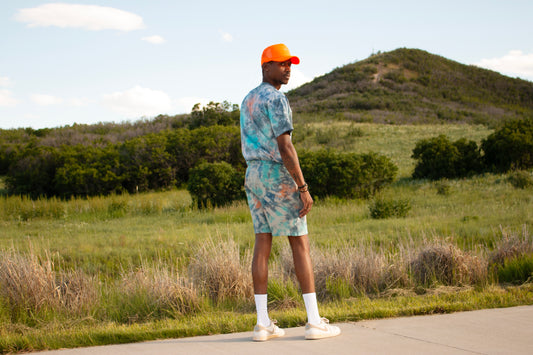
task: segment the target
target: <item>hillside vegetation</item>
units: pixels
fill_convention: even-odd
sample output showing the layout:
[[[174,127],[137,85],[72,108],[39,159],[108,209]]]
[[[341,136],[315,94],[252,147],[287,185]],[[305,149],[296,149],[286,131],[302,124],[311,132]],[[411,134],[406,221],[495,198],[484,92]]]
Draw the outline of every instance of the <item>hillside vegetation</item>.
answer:
[[[393,51],[374,55],[366,59],[336,69],[288,93],[295,116],[301,115],[306,117],[325,116],[364,122],[393,123],[446,123],[457,122],[481,124],[494,126],[505,120],[533,116],[533,82],[507,77],[492,71],[459,63],[421,50],[401,48]]]

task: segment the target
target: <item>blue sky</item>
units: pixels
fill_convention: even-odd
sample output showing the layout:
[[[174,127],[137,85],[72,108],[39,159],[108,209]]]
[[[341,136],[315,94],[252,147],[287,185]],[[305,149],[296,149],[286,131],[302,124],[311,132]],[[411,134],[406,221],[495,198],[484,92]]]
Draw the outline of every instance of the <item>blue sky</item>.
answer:
[[[533,1],[500,0],[396,1],[377,0],[323,1],[242,1],[84,0],[56,2],[31,0],[5,1],[0,2],[0,129],[23,127],[44,128],[84,123],[133,121],[158,115],[188,113],[195,103],[230,101],[239,105],[247,92],[260,83],[260,56],[263,48],[271,44],[284,43],[301,59],[301,64],[293,67],[291,82],[281,90],[292,88],[343,65],[367,58],[372,52],[393,50],[400,47],[417,48],[466,64],[472,64],[492,69],[507,75],[533,81]]]

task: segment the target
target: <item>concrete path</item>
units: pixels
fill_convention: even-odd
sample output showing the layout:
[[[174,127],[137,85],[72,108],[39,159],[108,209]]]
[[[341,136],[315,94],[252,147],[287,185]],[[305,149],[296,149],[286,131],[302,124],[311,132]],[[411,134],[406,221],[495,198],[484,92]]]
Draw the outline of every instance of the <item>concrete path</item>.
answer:
[[[307,341],[303,339],[304,327],[286,329],[285,337],[259,343],[251,341],[252,332],[164,340],[122,345],[115,345],[45,352],[40,354],[54,355],[151,354],[255,354],[288,354],[292,355],[303,354],[461,354],[533,354],[533,306],[521,306],[512,308],[494,309],[438,315],[396,318],[336,324],[342,329],[342,334],[335,338],[311,341]]]

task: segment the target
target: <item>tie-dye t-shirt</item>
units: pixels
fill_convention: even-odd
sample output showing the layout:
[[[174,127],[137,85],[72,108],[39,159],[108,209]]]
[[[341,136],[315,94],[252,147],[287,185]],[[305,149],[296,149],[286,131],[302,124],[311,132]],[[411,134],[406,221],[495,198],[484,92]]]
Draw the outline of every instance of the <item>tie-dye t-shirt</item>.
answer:
[[[276,138],[286,132],[292,132],[293,128],[292,119],[292,114],[287,97],[270,84],[264,82],[249,93],[245,98],[241,106],[240,122],[241,128],[241,142],[243,155],[246,161],[260,160],[273,161],[283,163],[279,150]]]

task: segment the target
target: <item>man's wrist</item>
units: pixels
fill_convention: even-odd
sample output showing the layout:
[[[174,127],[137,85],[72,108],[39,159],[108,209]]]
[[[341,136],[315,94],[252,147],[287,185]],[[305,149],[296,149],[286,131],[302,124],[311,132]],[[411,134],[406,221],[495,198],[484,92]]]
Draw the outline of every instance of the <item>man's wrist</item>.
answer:
[[[302,186],[298,186],[298,190],[300,193],[309,192],[308,184],[306,183],[305,182]]]

